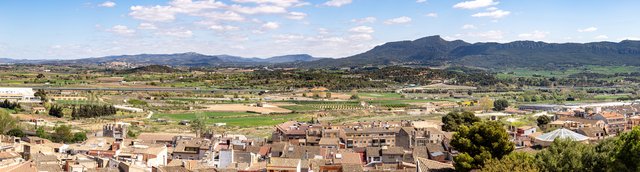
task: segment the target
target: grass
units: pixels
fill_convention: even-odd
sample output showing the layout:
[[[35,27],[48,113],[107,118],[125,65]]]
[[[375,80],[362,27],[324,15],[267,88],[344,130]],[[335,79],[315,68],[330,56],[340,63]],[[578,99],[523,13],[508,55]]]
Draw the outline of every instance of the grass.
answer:
[[[358,96],[363,97],[380,98],[401,98],[402,95],[397,93],[358,93]]]
[[[196,119],[196,114],[202,114],[207,117],[206,124],[221,123],[225,123],[229,126],[239,127],[244,128],[251,127],[266,126],[270,126],[274,125],[291,120],[308,120],[305,115],[299,114],[275,115],[263,115],[251,113],[241,112],[204,112],[200,113],[187,113],[165,114],[160,114],[154,115],[154,117],[175,120],[175,121],[188,120],[192,120]]]

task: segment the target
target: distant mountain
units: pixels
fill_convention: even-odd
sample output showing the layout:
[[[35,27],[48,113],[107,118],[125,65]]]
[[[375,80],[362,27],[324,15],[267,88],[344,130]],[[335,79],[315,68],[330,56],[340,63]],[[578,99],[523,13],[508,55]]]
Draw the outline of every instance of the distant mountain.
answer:
[[[165,66],[159,65],[151,65],[147,66],[139,67],[136,68],[123,70],[122,71],[118,71],[115,73],[122,74],[143,73],[172,73],[181,72],[180,70]]]
[[[89,58],[69,60],[31,60],[27,61],[23,60],[7,59],[0,59],[0,63],[19,63],[42,64],[55,64],[78,65],[96,65],[114,62],[124,62],[139,65],[154,65],[177,66],[202,67],[209,66],[251,66],[268,65],[280,63],[307,62],[313,61],[321,59],[306,54],[302,54],[279,56],[267,58],[246,58],[237,56],[225,55],[205,55],[192,52],[187,53],[167,54],[150,54],[128,55],[110,56],[93,58]]]
[[[488,68],[521,67],[546,67],[592,65],[627,65],[640,66],[640,41],[624,41],[617,43],[612,42],[576,43],[565,43],[561,44],[529,41],[519,41],[507,43],[469,43],[459,40],[447,41],[438,36],[432,36],[410,41],[390,42],[376,47],[366,52],[352,56],[338,59],[324,59],[312,62],[296,63],[295,66],[315,68],[316,67],[348,67],[394,65],[424,65],[428,66],[451,65],[461,65]]]

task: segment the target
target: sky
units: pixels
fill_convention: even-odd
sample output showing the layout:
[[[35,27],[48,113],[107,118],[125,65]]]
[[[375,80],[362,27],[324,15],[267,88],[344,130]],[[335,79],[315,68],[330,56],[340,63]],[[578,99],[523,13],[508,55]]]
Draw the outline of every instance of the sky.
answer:
[[[35,59],[70,59],[129,54],[194,52],[212,55],[226,54],[248,57],[266,57],[289,54],[308,54],[318,57],[345,57],[361,53],[386,42],[417,39],[426,36],[439,35],[448,40],[460,39],[469,42],[507,42],[519,40],[530,40],[563,43],[568,42],[584,42],[634,40],[640,39],[640,1],[634,0],[406,0],[128,0],[66,0],[62,1],[0,0],[0,58]]]

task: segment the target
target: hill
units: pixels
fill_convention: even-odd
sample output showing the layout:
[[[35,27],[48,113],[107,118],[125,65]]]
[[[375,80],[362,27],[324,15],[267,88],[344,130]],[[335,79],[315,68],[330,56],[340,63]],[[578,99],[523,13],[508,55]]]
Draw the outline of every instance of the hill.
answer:
[[[143,73],[171,73],[182,72],[181,70],[175,69],[167,66],[157,65],[149,65],[151,66],[136,67],[138,68],[129,69],[118,71],[115,73],[122,74]]]
[[[255,66],[275,64],[279,63],[308,62],[321,59],[306,54],[302,54],[279,56],[267,58],[249,58],[227,55],[207,55],[191,52],[186,53],[166,54],[150,54],[128,55],[110,56],[93,58],[89,58],[69,60],[49,60],[27,61],[8,59],[0,59],[0,63],[19,63],[42,64],[84,65],[96,65],[114,62],[125,62],[138,65],[153,65],[176,66],[202,67],[213,66]]]
[[[294,65],[311,68],[324,67],[349,67],[395,65],[421,65],[425,66],[460,65],[487,68],[533,67],[549,67],[595,65],[627,65],[640,66],[640,41],[623,41],[618,43],[610,42],[578,43],[551,43],[528,41],[519,41],[507,43],[468,43],[460,40],[448,41],[443,39],[439,36],[432,36],[410,41],[390,42],[376,47],[366,52],[352,56],[338,59],[324,59],[312,62],[300,63]]]

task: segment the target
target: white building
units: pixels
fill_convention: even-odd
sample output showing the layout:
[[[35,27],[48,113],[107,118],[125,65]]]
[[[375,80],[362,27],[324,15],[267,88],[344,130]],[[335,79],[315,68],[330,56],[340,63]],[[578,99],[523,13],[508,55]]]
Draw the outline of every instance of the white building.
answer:
[[[15,101],[27,102],[34,101],[38,101],[34,95],[35,93],[32,88],[16,88],[4,87],[0,87],[0,100],[4,100],[5,99]]]

